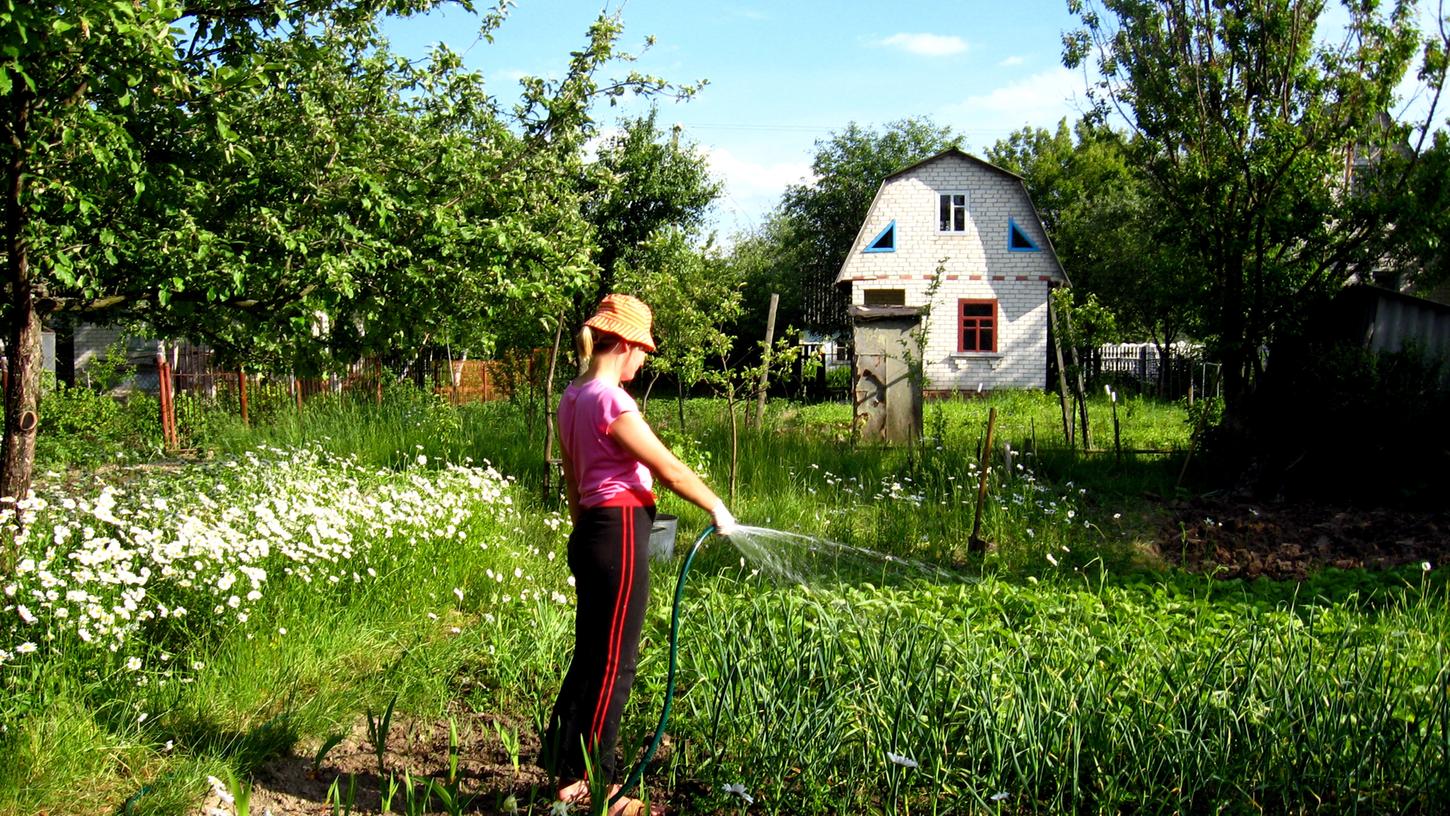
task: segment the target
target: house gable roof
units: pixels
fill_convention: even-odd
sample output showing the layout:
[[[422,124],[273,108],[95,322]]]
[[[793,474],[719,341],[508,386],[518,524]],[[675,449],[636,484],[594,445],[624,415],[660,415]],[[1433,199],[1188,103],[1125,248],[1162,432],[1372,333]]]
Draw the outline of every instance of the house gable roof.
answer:
[[[1007,176],[1018,181],[1024,181],[1023,177],[966,152],[956,147],[950,147],[938,153],[895,171],[882,179],[883,184],[938,160],[948,157],[960,158],[985,168]]]
[[[876,210],[885,189],[894,181],[932,163],[946,159],[956,159],[1006,177],[1019,186],[1038,224],[1043,224],[1027,189],[1025,179],[1019,175],[970,154],[956,147],[951,147],[891,173],[883,178],[867,210],[867,219]],[[1045,248],[1063,282],[1071,284],[1058,256],[1050,236],[1046,236],[1044,227]],[[853,260],[853,253],[848,253],[833,280],[836,285],[847,284],[846,270]],[[864,219],[853,242],[852,247],[860,244],[868,221]]]

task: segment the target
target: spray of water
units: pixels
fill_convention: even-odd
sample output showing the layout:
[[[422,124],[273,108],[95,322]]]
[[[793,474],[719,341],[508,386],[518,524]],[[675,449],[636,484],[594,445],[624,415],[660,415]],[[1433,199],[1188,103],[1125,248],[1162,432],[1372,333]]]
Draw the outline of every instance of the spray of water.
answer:
[[[960,583],[975,579],[935,565],[807,535],[753,526],[740,526],[728,539],[744,557],[764,573],[775,578],[807,586],[835,583],[869,583],[887,585],[915,581],[927,581],[939,583]]]

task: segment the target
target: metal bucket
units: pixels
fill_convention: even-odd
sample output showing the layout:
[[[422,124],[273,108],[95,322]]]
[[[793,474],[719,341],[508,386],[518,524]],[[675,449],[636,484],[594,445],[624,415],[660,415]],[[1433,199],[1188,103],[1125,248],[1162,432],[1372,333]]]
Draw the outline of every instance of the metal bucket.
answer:
[[[674,554],[674,546],[678,522],[678,517],[670,514],[660,513],[655,516],[651,530],[649,542],[649,553],[652,558],[663,560],[670,560]]]

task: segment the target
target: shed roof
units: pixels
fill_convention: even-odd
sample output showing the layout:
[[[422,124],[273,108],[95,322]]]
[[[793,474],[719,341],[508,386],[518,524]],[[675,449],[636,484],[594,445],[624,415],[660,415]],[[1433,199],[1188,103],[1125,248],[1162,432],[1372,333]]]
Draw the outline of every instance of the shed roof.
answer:
[[[884,306],[869,306],[857,304],[853,304],[848,307],[848,315],[856,322],[866,322],[879,320],[900,319],[907,319],[919,317],[925,312],[925,307],[896,305]]]

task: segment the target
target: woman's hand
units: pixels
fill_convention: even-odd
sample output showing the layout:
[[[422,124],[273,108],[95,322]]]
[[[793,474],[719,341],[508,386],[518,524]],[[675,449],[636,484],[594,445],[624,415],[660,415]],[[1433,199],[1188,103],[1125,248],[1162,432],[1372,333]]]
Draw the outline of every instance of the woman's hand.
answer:
[[[722,536],[728,537],[738,532],[738,527],[733,516],[725,506],[722,500],[717,500],[711,511],[715,532]]]

